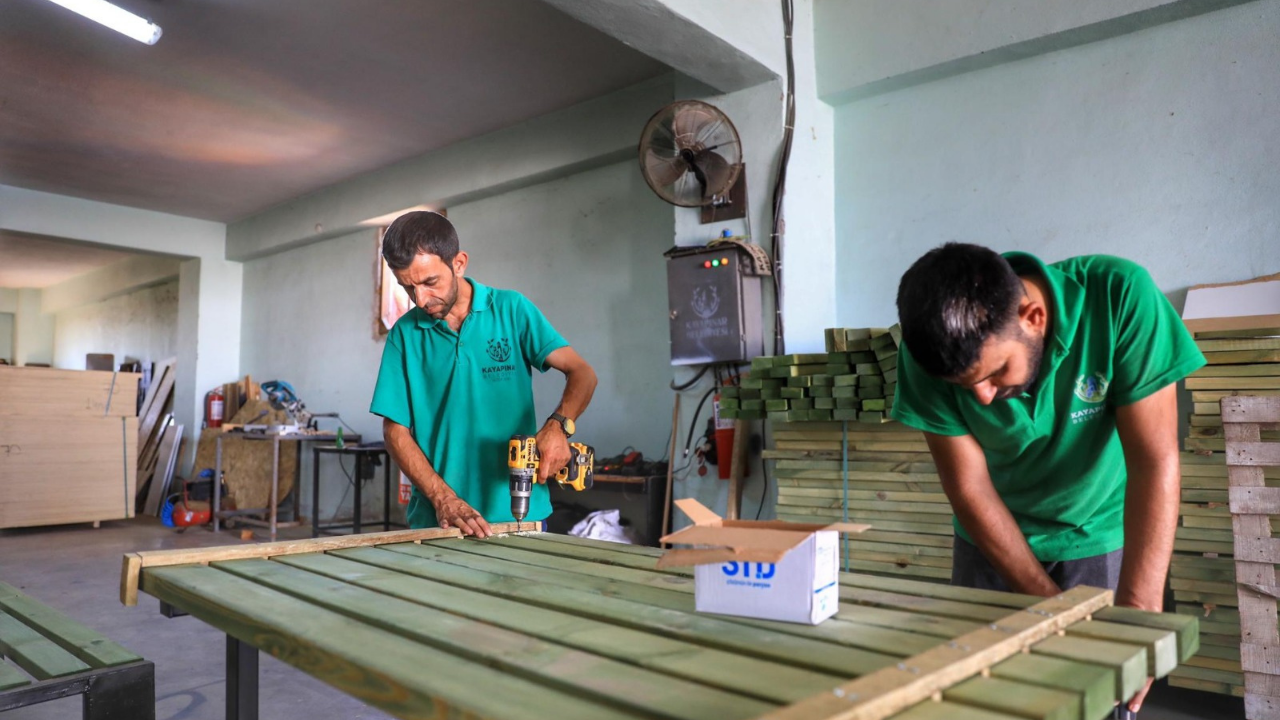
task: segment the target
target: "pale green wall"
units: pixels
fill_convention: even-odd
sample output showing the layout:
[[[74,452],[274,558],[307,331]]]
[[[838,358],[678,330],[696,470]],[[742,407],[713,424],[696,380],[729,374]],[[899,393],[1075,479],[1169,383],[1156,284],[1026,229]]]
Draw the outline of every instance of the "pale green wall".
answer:
[[[14,318],[13,313],[7,312],[0,312],[0,358],[9,363],[13,362]]]
[[[177,322],[179,287],[175,280],[156,286],[142,289],[90,304],[57,311],[54,338],[54,365],[66,369],[84,369],[86,353],[114,353],[116,364],[136,360],[145,363],[160,362],[177,354]]]
[[[1002,250],[1028,250],[1051,261],[1086,252],[1126,256],[1148,267],[1161,287],[1176,297],[1190,284],[1236,280],[1280,270],[1280,143],[1280,88],[1274,73],[1280,62],[1280,0],[1259,0],[1109,39],[878,95],[837,107],[836,206],[838,246],[838,317],[842,325],[878,325],[893,320],[897,280],[913,260],[930,248],[950,240],[977,242]]]
[[[595,368],[602,379],[594,403],[580,424],[580,437],[606,456],[632,444],[654,458],[661,455],[668,433],[670,398],[663,252],[670,244],[669,208],[653,196],[628,161],[448,209],[472,261],[470,273],[483,283],[524,291]],[[381,440],[381,419],[367,413],[384,343],[374,336],[375,232],[367,230],[245,263],[241,368],[257,380],[288,379],[312,411],[336,411],[367,439]],[[347,483],[334,464],[325,463],[322,476],[321,517],[334,515]],[[563,377],[553,371],[534,380],[539,413],[550,413],[563,386]],[[380,514],[380,488],[369,493],[365,517]],[[312,506],[309,481],[302,495],[305,512]],[[305,458],[301,477],[310,478],[310,457]]]

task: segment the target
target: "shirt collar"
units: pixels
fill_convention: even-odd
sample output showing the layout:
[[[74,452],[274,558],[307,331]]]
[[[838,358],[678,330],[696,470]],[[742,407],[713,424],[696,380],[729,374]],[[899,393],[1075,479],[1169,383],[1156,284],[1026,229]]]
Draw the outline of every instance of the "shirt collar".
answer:
[[[463,280],[471,284],[473,295],[471,304],[470,313],[486,311],[492,307],[493,301],[493,293],[492,289],[471,278],[464,276]],[[437,319],[432,317],[424,310],[416,306],[408,312],[414,313],[417,326],[421,328],[432,328],[442,323],[444,319]]]
[[[1052,351],[1048,353],[1051,368],[1055,368],[1070,348],[1080,322],[1084,303],[1084,288],[1080,283],[1054,266],[1047,265],[1034,255],[1022,252],[1007,252],[1002,255],[1010,264],[1014,271],[1020,275],[1035,273],[1045,279],[1051,293],[1053,326]]]

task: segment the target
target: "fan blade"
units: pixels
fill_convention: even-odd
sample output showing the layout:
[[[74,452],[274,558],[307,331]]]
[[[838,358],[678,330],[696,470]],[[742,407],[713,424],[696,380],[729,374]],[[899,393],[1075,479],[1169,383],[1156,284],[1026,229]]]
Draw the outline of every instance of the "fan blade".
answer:
[[[688,171],[688,166],[680,157],[665,157],[650,149],[645,152],[645,172],[655,185],[665,187],[671,185]]]
[[[699,105],[683,105],[678,108],[673,117],[671,125],[677,148],[691,148],[699,143],[707,125],[719,123],[719,118],[706,108]]]
[[[698,154],[695,163],[701,171],[706,180],[703,194],[704,200],[709,200],[715,196],[727,193],[735,179],[739,166],[731,164],[717,152],[705,151]]]

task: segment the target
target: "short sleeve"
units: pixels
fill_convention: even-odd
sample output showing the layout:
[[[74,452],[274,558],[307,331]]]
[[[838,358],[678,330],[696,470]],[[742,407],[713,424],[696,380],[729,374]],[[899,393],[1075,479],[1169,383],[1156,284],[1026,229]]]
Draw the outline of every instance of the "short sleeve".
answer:
[[[549,355],[560,348],[570,346],[566,339],[558,333],[545,316],[532,302],[522,295],[517,294],[518,300],[516,306],[520,330],[520,347],[526,362],[531,367],[543,372],[549,369],[547,362]]]
[[[1180,317],[1146,270],[1134,264],[1115,289],[1114,335],[1116,339],[1112,380],[1109,393],[1114,403],[1121,406],[1138,402],[1159,390],[1182,379],[1205,365],[1206,361]]]
[[[900,349],[898,355],[898,377],[892,414],[893,418],[910,427],[929,433],[946,436],[962,436],[970,433],[964,423],[955,400],[955,391],[952,385],[927,373],[916,364],[905,344]]]
[[[371,413],[385,418],[405,427],[412,427],[412,414],[409,401],[410,393],[406,371],[406,363],[402,335],[394,328],[387,338],[370,409]]]

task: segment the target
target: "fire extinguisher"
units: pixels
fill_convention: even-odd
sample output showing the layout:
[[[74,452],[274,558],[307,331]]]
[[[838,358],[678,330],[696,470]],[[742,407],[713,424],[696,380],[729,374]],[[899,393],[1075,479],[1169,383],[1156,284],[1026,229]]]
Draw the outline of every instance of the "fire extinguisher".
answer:
[[[225,397],[221,388],[217,388],[206,395],[206,427],[211,428],[220,428],[222,424],[223,420],[225,404]]]
[[[718,467],[718,475],[721,480],[726,480],[730,478],[735,430],[735,421],[731,419],[722,419],[720,413],[720,396],[717,392],[714,398],[714,406],[715,428],[714,433],[716,448],[716,459]]]

